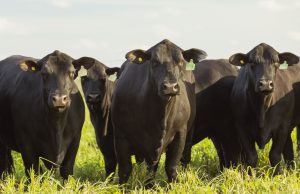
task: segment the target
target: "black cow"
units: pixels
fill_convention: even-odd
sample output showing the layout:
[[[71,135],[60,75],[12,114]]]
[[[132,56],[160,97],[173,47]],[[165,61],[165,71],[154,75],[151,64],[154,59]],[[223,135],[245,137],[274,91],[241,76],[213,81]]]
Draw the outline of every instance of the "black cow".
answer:
[[[4,171],[10,171],[12,166],[11,149],[21,153],[27,176],[31,167],[38,173],[39,167],[39,159],[45,159],[44,162],[47,168],[51,168],[59,166],[62,177],[66,178],[73,173],[73,167],[80,140],[82,127],[84,122],[85,112],[83,100],[74,81],[80,67],[73,66],[74,60],[69,56],[58,51],[55,51],[40,60],[22,56],[12,56],[0,62],[0,124],[0,164],[1,168],[0,174]]]
[[[272,139],[272,146],[269,155],[271,166],[273,167],[279,163],[281,159],[281,154],[283,154],[285,161],[289,164],[294,157],[291,136],[291,132],[295,124],[294,117],[294,111],[295,99],[294,95],[293,84],[299,77],[296,72],[300,70],[298,65],[292,66],[285,70],[278,68],[285,66],[279,65],[286,62],[289,66],[298,63],[299,58],[293,54],[289,53],[279,53],[269,45],[262,43],[257,46],[246,54],[239,53],[230,57],[229,62],[238,66],[242,66],[239,74],[235,81],[232,92],[231,101],[232,107],[239,136],[243,149],[246,155],[246,164],[255,167],[258,159],[255,143],[262,149],[268,141]],[[274,170],[276,175],[279,171],[279,166]]]
[[[182,162],[185,167],[191,161],[191,146],[196,144],[208,136],[213,141],[219,157],[220,164],[220,168],[227,167],[231,165],[236,165],[240,155],[241,149],[238,139],[236,129],[234,125],[233,117],[230,105],[230,97],[233,84],[235,79],[238,74],[238,69],[230,64],[227,60],[222,59],[220,60],[204,60],[197,64],[194,72],[196,87],[196,115],[192,142],[187,142],[186,148],[183,155]],[[187,143],[193,143],[189,146]]]
[[[166,150],[166,156],[165,167],[169,182],[175,180],[177,176],[176,171],[177,164],[180,160],[185,143],[187,132],[191,127],[195,114],[194,76],[192,72],[185,70],[187,61],[193,59],[194,63],[206,57],[206,52],[197,49],[183,50],[168,40],[164,40],[145,51],[140,49],[131,51],[126,54],[127,61],[122,66],[122,72],[117,82],[112,101],[112,119],[115,135],[115,146],[119,170],[119,184],[126,183],[132,170],[131,157],[131,153],[137,153],[144,157],[149,171],[155,174],[162,152]]]
[[[108,77],[116,72],[118,72],[120,68],[109,68],[100,62],[95,59],[87,57],[82,57],[77,61],[84,66],[87,71],[87,75],[81,77],[81,83],[87,105],[90,112],[90,118],[95,130],[96,140],[99,147],[104,157],[105,164],[106,176],[107,176],[114,172],[116,168],[117,162],[114,150],[113,136],[113,132],[112,125],[110,117],[110,111],[112,94],[116,83],[108,79]]]

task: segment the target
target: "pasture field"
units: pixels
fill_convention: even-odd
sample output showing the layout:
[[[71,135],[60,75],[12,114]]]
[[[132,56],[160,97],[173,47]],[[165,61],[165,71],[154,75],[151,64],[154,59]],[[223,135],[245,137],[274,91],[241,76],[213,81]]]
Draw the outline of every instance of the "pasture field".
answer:
[[[188,169],[184,170],[181,168],[178,169],[179,179],[177,183],[168,184],[164,169],[164,156],[162,157],[155,181],[155,185],[153,189],[144,189],[144,183],[148,177],[145,164],[138,165],[134,163],[132,175],[125,190],[117,185],[117,178],[111,178],[111,181],[105,179],[104,161],[100,151],[97,146],[95,139],[94,130],[89,119],[88,111],[86,108],[86,120],[83,128],[81,141],[74,169],[74,176],[64,181],[55,173],[47,171],[38,176],[31,175],[31,183],[26,186],[26,180],[22,160],[20,154],[13,153],[15,169],[15,174],[6,176],[0,182],[0,193],[67,193],[122,193],[126,192],[131,193],[300,193],[300,161],[295,150],[296,168],[289,170],[283,164],[283,172],[279,175],[275,177],[271,176],[273,172],[269,165],[268,154],[271,144],[270,142],[264,149],[259,151],[259,159],[258,166],[254,171],[253,176],[248,176],[246,171],[241,167],[234,169],[225,169],[224,172],[220,172],[218,159],[214,146],[208,138],[192,148],[192,161]],[[296,148],[295,129],[293,133],[294,151]]]

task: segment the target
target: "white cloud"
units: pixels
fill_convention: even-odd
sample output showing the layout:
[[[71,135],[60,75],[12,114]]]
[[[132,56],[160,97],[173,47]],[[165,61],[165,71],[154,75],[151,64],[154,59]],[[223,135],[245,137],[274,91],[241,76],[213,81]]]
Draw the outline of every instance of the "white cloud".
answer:
[[[5,18],[0,17],[0,33],[2,31],[6,31],[12,28],[13,24],[10,22]]]
[[[181,10],[173,7],[167,7],[165,8],[161,8],[149,9],[148,11],[144,12],[144,16],[147,18],[152,19],[161,19],[161,18],[173,16],[174,17],[179,17],[185,13]]]
[[[161,37],[166,37],[164,38],[172,39],[180,37],[180,32],[179,34],[178,30],[173,29],[163,24],[155,24],[153,27],[155,33]]]
[[[88,49],[96,49],[98,47],[96,43],[94,41],[87,39],[81,39],[80,42],[82,46]]]
[[[237,40],[230,40],[230,44],[233,46],[239,46],[240,44],[241,43]]]
[[[300,32],[298,31],[289,31],[287,34],[287,36],[291,39],[296,41],[300,41]]]
[[[94,4],[103,5],[107,5],[130,6],[164,6],[175,5],[179,5],[186,4],[182,1],[164,0],[165,1],[159,0],[120,0],[77,0],[78,2],[86,4]]]
[[[145,12],[144,15],[146,18],[155,19],[159,19],[161,15],[159,12],[155,11],[147,11],[149,12]]]
[[[0,17],[0,32],[5,33],[15,34],[20,35],[24,35],[28,34],[31,30],[29,27],[24,24],[18,23],[13,22],[4,17]]]
[[[261,7],[271,11],[280,11],[284,9],[284,5],[283,7],[278,1],[274,0],[261,0],[263,1],[259,1],[258,4]]]
[[[291,10],[292,9],[296,9],[300,7],[300,2],[297,0],[259,0],[258,2],[258,6],[267,10],[275,12]]]
[[[175,16],[179,16],[183,14],[185,13],[183,12],[187,12],[182,10],[183,9],[178,9],[173,7],[169,7],[165,8],[161,11],[168,15]]]
[[[72,0],[51,0],[50,2],[53,6],[61,8],[67,8],[72,6]]]

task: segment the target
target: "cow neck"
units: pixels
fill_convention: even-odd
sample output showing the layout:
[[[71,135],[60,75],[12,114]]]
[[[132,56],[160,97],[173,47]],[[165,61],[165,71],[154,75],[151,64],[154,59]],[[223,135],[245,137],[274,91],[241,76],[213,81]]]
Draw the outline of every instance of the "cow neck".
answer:
[[[96,126],[95,128],[100,129],[100,132],[101,136],[106,136],[108,132],[108,130],[110,119],[110,111],[112,95],[115,83],[107,79],[105,83],[105,91],[106,91],[104,95],[100,106],[95,109],[91,110],[92,114],[90,115],[92,116]]]
[[[47,139],[49,139],[50,145],[48,145],[52,151],[52,155],[49,159],[59,164],[61,159],[61,155],[60,155],[62,147],[63,137],[63,136],[67,122],[67,121],[69,109],[68,107],[63,113],[58,113],[50,110],[48,106],[46,105],[45,113],[44,117],[45,121],[45,126],[49,126],[46,128],[48,128],[47,132],[49,136],[47,136]]]
[[[63,131],[65,127],[67,122],[67,118],[69,110],[69,108],[68,108],[63,112],[61,113],[55,112],[49,109],[48,105],[45,111],[45,115],[46,123],[48,123],[51,128],[55,129],[55,131],[63,132],[61,131]]]
[[[268,95],[264,95],[258,94],[255,90],[253,86],[249,86],[249,89],[247,93],[248,97],[248,98],[250,101],[251,108],[254,113],[255,113],[257,121],[258,121],[258,125],[260,129],[264,128],[265,124],[265,116],[267,112],[271,105],[272,101],[272,93]]]

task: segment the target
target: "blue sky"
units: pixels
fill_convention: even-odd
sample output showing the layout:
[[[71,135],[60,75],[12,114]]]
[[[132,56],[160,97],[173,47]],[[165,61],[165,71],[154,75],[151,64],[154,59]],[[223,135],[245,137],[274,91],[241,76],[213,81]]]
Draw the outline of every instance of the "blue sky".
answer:
[[[280,52],[289,51],[300,56],[300,0],[209,0],[205,1],[197,0],[102,0],[0,0],[0,59],[14,54],[18,54],[40,58],[57,49],[77,58],[84,56],[90,56],[96,58],[108,66],[120,66],[124,60],[125,53],[133,49],[147,49],[163,39],[167,38],[184,49],[197,48],[205,50],[208,54],[208,58],[226,58],[237,52],[247,52],[261,42],[268,43]]]

